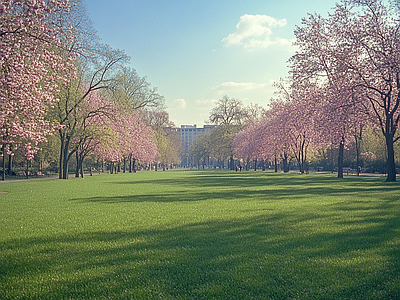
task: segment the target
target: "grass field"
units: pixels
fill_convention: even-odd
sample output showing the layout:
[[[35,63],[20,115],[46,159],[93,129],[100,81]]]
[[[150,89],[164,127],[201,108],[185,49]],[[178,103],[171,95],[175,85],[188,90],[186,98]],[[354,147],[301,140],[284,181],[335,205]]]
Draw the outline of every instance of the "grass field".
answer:
[[[83,179],[26,181],[0,183],[0,299],[400,299],[400,183],[384,183],[384,177],[373,178],[349,176],[340,181],[333,175],[308,175],[217,170],[170,171],[163,172],[140,172],[133,174],[99,175]]]

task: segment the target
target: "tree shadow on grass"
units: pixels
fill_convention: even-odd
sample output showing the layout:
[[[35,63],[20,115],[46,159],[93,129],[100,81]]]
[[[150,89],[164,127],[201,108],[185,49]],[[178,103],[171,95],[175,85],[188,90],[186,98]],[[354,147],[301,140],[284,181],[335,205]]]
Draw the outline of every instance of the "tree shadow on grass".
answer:
[[[147,184],[166,185],[174,185],[194,187],[251,187],[274,186],[280,187],[315,186],[327,187],[332,185],[337,186],[343,186],[350,185],[357,188],[365,188],[371,185],[385,189],[400,187],[400,182],[391,183],[387,183],[381,178],[356,176],[346,177],[342,179],[327,174],[323,175],[308,175],[295,173],[291,173],[251,172],[238,173],[226,171],[222,173],[204,172],[198,172],[194,171],[188,175],[183,176],[178,179],[167,176],[161,179],[159,177],[155,178],[150,178],[146,180],[139,180],[112,182],[112,184],[120,184],[124,185],[128,184],[137,185]]]
[[[388,201],[397,201],[400,197],[399,184],[388,185],[374,178],[370,179],[351,179],[343,181],[329,176],[292,176],[288,179],[281,176],[261,176],[255,178],[251,176],[244,177],[240,176],[233,177],[229,174],[209,174],[205,176],[185,177],[178,180],[168,178],[118,182],[112,182],[111,185],[132,185],[167,186],[174,191],[154,193],[146,191],[145,193],[135,192],[131,195],[117,196],[101,196],[73,199],[77,201],[114,203],[121,202],[166,202],[199,201],[218,199],[230,200],[235,199],[254,199],[270,201],[283,199],[292,200],[308,198],[313,199],[330,196],[343,197],[348,201],[356,201],[371,197],[373,193],[377,199]]]
[[[337,184],[349,182],[364,185],[371,183],[377,183],[381,184],[385,182],[383,178],[356,176],[345,176],[344,178],[340,179],[330,174],[309,174],[291,173],[257,172],[250,171],[242,172],[238,172],[222,170],[219,172],[210,172],[209,170],[199,171],[195,171],[187,172],[178,180],[170,178],[166,172],[164,179],[156,178],[150,178],[147,180],[134,180],[129,183],[134,184],[144,184],[149,183],[166,184],[171,182],[196,185],[202,185],[206,184],[210,186],[231,186],[242,185],[251,186],[274,185],[298,185],[311,184],[322,185]],[[129,182],[124,181],[115,183],[126,184]]]
[[[123,299],[400,299],[400,244],[398,236],[400,225],[399,216],[380,217],[390,209],[390,205],[374,211],[365,211],[358,221],[362,226],[357,230],[345,230],[346,220],[333,220],[328,216],[300,214],[274,214],[270,212],[253,217],[231,220],[201,222],[164,229],[88,232],[43,238],[12,239],[0,244],[0,289],[3,299],[98,299],[102,298]],[[318,220],[319,223],[333,223],[344,230],[319,231],[315,222],[309,229],[308,224]]]

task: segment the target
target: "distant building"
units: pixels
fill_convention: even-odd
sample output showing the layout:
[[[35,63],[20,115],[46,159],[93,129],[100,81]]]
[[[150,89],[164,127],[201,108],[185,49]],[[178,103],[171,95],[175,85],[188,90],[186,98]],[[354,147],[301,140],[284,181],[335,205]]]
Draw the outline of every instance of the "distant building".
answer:
[[[182,155],[182,164],[187,166],[191,166],[193,165],[191,152],[191,147],[196,139],[198,137],[203,134],[208,132],[216,126],[214,125],[204,125],[203,128],[198,128],[196,124],[193,125],[183,125],[182,124],[180,128],[175,128],[176,130],[179,134],[181,138],[182,143],[184,147],[184,152]]]
[[[216,126],[214,125],[206,125],[205,124],[203,128],[198,128],[197,125],[181,125],[181,127],[176,129],[179,134],[180,134],[182,142],[185,147],[186,148],[190,149],[196,138],[201,135],[208,132],[213,128]]]

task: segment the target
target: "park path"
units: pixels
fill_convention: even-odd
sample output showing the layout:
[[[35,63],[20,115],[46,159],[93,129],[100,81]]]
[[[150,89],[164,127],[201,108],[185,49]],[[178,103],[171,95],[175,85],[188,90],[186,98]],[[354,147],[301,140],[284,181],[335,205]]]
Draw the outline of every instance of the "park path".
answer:
[[[50,176],[37,177],[27,178],[29,179],[24,178],[18,179],[7,179],[7,177],[5,181],[1,180],[0,179],[0,183],[5,182],[21,182],[31,180],[42,180],[53,179],[57,179],[59,178],[58,175],[52,175]],[[86,173],[88,174],[84,174],[84,177],[90,177],[90,173]],[[93,176],[96,175],[100,175],[97,173],[93,172]],[[75,178],[75,177],[74,173],[70,178]]]

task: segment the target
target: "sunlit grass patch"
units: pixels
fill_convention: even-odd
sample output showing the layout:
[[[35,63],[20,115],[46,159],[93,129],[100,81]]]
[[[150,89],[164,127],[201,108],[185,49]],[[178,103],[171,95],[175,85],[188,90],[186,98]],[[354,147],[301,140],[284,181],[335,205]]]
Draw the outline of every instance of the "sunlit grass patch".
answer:
[[[8,193],[0,195],[0,296],[5,299],[156,299],[400,299],[400,192],[398,183],[386,184],[382,178],[362,178],[350,177],[340,180],[331,175],[308,175],[253,172],[231,172],[226,170],[170,171],[164,172],[139,172],[135,174],[101,175],[83,179],[31,181],[0,183],[0,190]]]

